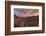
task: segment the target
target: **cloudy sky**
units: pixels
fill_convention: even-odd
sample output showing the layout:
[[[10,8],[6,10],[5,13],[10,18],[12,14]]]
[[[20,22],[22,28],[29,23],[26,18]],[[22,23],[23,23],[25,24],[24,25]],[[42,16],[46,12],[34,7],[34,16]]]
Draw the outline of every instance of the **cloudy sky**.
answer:
[[[37,9],[26,9],[18,8],[14,8],[14,15],[15,15],[19,17],[28,17],[35,16],[39,15],[39,10]]]

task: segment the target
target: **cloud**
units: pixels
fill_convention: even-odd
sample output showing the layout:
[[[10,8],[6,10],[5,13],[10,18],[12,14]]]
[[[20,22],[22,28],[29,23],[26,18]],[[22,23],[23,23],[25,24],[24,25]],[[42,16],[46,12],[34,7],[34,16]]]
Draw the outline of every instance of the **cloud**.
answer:
[[[31,9],[27,11],[26,9],[26,11],[22,9],[17,9],[15,10],[14,11],[14,15],[18,16],[19,17],[27,17],[38,16],[39,14],[38,10],[36,9]]]

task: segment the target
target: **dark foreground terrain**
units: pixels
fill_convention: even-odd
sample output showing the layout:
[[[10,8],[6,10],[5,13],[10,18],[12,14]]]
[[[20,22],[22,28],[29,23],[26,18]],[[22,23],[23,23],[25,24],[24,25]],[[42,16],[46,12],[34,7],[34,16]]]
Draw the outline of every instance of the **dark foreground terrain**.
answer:
[[[14,27],[26,27],[37,26],[39,25],[39,16],[28,17],[26,18],[22,17],[24,18],[20,17],[14,16]]]

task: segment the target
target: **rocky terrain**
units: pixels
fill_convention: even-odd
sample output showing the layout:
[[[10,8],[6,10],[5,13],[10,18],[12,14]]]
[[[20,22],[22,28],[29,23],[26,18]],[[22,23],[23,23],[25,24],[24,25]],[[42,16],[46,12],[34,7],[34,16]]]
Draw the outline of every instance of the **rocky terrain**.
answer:
[[[27,27],[34,26],[38,26],[39,22],[39,16],[35,16],[29,17],[20,17],[14,16],[14,27]]]

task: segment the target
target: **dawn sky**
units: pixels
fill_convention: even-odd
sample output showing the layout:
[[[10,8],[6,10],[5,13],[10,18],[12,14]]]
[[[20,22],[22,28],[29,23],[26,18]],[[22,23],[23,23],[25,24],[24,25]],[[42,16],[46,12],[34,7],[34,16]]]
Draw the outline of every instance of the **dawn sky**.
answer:
[[[39,15],[39,13],[38,9],[25,9],[19,8],[15,8],[14,11],[14,15],[18,16],[19,17],[28,17],[35,16]]]

